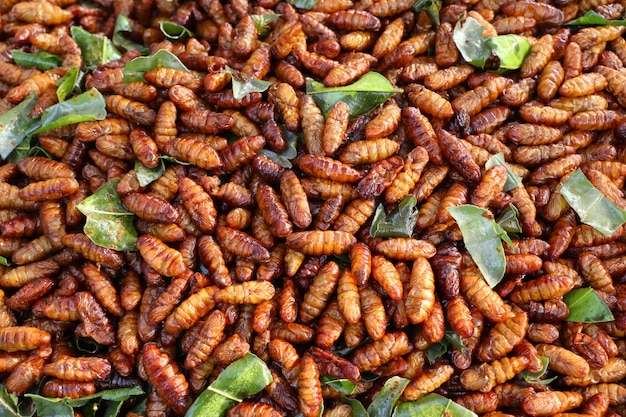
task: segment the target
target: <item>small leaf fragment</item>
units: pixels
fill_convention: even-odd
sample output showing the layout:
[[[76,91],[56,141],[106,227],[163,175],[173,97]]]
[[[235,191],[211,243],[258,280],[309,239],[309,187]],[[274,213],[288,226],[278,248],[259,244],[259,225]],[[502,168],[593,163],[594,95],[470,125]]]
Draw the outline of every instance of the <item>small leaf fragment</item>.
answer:
[[[547,371],[549,363],[549,357],[541,356],[542,365],[542,369],[537,372],[531,372],[527,370],[524,370],[518,375],[522,376],[527,383],[533,385],[547,385],[558,378],[556,376],[552,378],[546,379],[541,379]]]
[[[491,288],[495,287],[503,277],[506,269],[506,259],[502,243],[502,239],[509,239],[505,231],[493,220],[487,217],[488,210],[472,205],[460,205],[462,206],[451,207],[447,209],[459,226],[465,246],[475,262]]]
[[[287,0],[287,3],[291,4],[297,8],[302,9],[309,10],[313,8],[316,4],[318,0]]]
[[[620,208],[607,198],[596,188],[591,183],[580,169],[577,169],[563,184],[560,192],[567,202],[577,214],[581,222],[590,226],[606,236],[612,236],[626,221],[626,211]]]
[[[194,36],[193,32],[183,26],[170,21],[159,21],[159,28],[167,40],[174,41],[182,41],[190,38]]]
[[[365,114],[383,102],[396,93],[404,91],[393,87],[389,80],[379,73],[375,72],[369,72],[353,83],[342,87],[326,87],[321,83],[308,78],[306,81],[306,93],[312,96],[315,102],[322,112],[326,119],[330,110],[336,103],[342,101],[346,103],[350,109],[350,118]]]
[[[439,14],[442,4],[441,0],[418,0],[413,4],[413,9],[415,13],[419,13],[421,11],[425,11],[428,16],[436,27],[440,24]]]
[[[79,76],[79,69],[76,65],[67,71],[66,74],[57,81],[57,90],[56,94],[59,102],[63,102],[74,90],[76,86]]]
[[[141,187],[148,185],[160,177],[165,171],[165,166],[162,158],[158,166],[151,168],[146,167],[138,161],[135,162],[134,168],[137,179]]]
[[[615,26],[626,26],[626,20],[608,20],[606,19],[596,12],[592,10],[588,11],[582,16],[578,18],[564,24],[564,26],[579,26],[583,25],[602,26],[606,26],[610,25]]]
[[[320,378],[321,383],[328,386],[333,388],[339,392],[343,394],[350,395],[353,393],[356,388],[356,383],[347,379],[343,378],[338,378],[327,375],[322,375]]]
[[[70,26],[71,35],[81,49],[83,58],[83,64],[86,69],[93,69],[98,66],[110,62],[120,60],[121,54],[115,47],[110,39],[103,35],[93,34],[87,31],[80,26]]]
[[[568,305],[570,312],[566,320],[572,322],[582,322],[587,323],[606,322],[615,320],[615,319],[610,309],[602,299],[591,287],[574,289],[569,292],[563,297],[563,301]]]
[[[63,126],[88,121],[103,120],[106,116],[106,107],[104,97],[97,89],[93,88],[85,92],[68,100],[56,104],[47,108],[41,115],[41,126],[33,133],[37,134]]]
[[[297,144],[303,140],[301,140],[302,132],[294,132],[288,131],[284,126],[280,126],[287,143],[287,148],[279,154],[269,149],[261,149],[258,153],[266,156],[284,168],[289,169],[293,167],[291,162],[297,155]]]
[[[223,416],[230,407],[246,398],[259,392],[273,380],[270,370],[264,362],[252,353],[248,353],[240,359],[232,363],[220,373],[217,379],[202,393],[196,399],[186,413],[185,417],[194,417],[211,416],[218,417]]]
[[[124,49],[126,51],[137,50],[143,53],[149,49],[146,46],[136,43],[131,40],[127,38],[125,34],[132,32],[131,22],[125,13],[119,13],[116,19],[112,40],[113,44],[117,47]]]
[[[83,232],[95,243],[100,246],[120,251],[129,250],[134,250],[137,237],[137,233],[134,227],[134,214],[128,211],[122,203],[120,196],[117,194],[116,189],[119,179],[113,179],[108,182],[95,193],[81,201],[76,207],[87,217]]]
[[[485,171],[495,166],[501,165],[507,167],[507,179],[503,191],[506,192],[521,185],[522,183],[522,178],[515,173],[510,168],[506,163],[504,158],[504,154],[501,152],[489,158],[485,164]]]
[[[369,417],[367,412],[362,404],[359,400],[346,397],[342,397],[341,402],[349,405],[352,409],[352,417]]]
[[[476,67],[483,69],[496,70],[499,72],[503,72],[520,68],[525,58],[530,51],[530,44],[524,37],[513,34],[483,37],[484,28],[476,19],[467,16],[460,19],[455,26],[453,32],[453,41],[463,57],[465,61]]]
[[[404,378],[395,375],[386,381],[383,387],[375,397],[367,409],[368,417],[387,417],[391,416],[394,407],[400,397],[400,396],[411,380]]]
[[[430,393],[416,401],[402,403],[397,406],[392,417],[413,417],[417,416],[424,417],[478,417],[475,413],[449,399],[434,393]]]
[[[60,56],[43,51],[40,51],[36,53],[29,53],[18,50],[12,50],[11,54],[16,65],[26,68],[30,68],[34,67],[42,71],[44,71],[61,66],[62,60]]]
[[[226,72],[231,74],[233,93],[233,95],[236,100],[240,100],[249,94],[255,92],[265,92],[273,83],[269,81],[262,80],[252,77],[250,77],[240,72],[235,70],[228,66],[226,66]]]
[[[37,100],[37,96],[33,93],[17,105],[0,116],[0,157],[5,160],[8,156],[26,137],[31,135],[33,131],[37,129],[38,126],[35,120],[30,118],[29,115]]]
[[[279,18],[282,14],[269,13],[264,14],[252,14],[251,16],[255,24],[255,27],[257,31],[259,38],[263,38],[269,33],[270,29],[268,24],[274,21]]]
[[[145,81],[143,74],[148,71],[162,67],[176,69],[184,71],[190,71],[180,60],[180,59],[170,52],[164,49],[160,49],[152,55],[144,57],[138,57],[127,62],[124,67],[124,82],[126,83],[138,81]]]
[[[385,215],[385,211],[382,203],[377,207],[370,229],[370,235],[373,237],[411,237],[413,233],[417,220],[418,213],[417,204],[415,197],[411,195],[406,195],[399,203],[388,215]]]

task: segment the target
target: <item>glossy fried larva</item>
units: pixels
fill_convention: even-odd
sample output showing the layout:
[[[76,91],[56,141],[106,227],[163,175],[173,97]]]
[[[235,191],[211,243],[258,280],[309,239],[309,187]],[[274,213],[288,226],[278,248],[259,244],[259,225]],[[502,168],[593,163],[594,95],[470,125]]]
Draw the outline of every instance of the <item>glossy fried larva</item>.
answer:
[[[213,310],[207,317],[196,337],[189,349],[184,363],[185,368],[192,369],[198,366],[202,363],[208,360],[215,347],[221,342],[224,337],[224,331],[226,324],[226,316],[219,310]]]
[[[204,235],[198,239],[197,246],[197,253],[200,261],[208,270],[216,284],[222,287],[225,287],[232,284],[232,280],[225,262],[222,251],[219,246],[215,241],[212,236]]]
[[[351,358],[351,362],[358,367],[360,371],[366,371],[374,369],[390,361],[395,358],[406,354],[410,349],[410,344],[407,335],[403,332],[391,332],[385,334],[380,340],[374,341],[361,347],[355,351]]]
[[[247,257],[260,262],[269,260],[269,251],[258,240],[244,232],[224,226],[220,226],[218,225],[216,229],[218,239],[224,246],[230,252],[243,257]]]
[[[574,280],[570,277],[565,275],[551,274],[546,274],[536,279],[527,281],[513,291],[510,295],[510,299],[517,304],[523,304],[530,301],[541,301],[562,296],[571,290],[574,285]]]
[[[551,57],[553,44],[553,37],[549,33],[539,38],[536,43],[532,46],[529,54],[524,61],[520,70],[520,75],[524,78],[533,77],[541,71],[549,61]]]
[[[116,340],[113,326],[109,319],[95,297],[88,292],[81,291],[75,294],[76,300],[76,304],[83,328],[85,333],[99,343],[103,345],[112,345]]]
[[[262,417],[279,417],[283,415],[283,414],[273,407],[269,405],[263,403],[253,402],[243,402],[232,407],[228,411],[228,417],[251,417],[255,416]]]
[[[358,242],[354,244],[349,253],[351,265],[351,271],[356,280],[359,285],[365,285],[369,279],[371,272],[371,252],[368,246],[362,242]]]
[[[0,277],[0,284],[4,287],[20,287],[40,277],[48,277],[57,274],[60,269],[60,265],[53,260],[49,259],[41,261],[35,262],[29,264],[8,269]]]
[[[340,101],[331,108],[325,121],[322,135],[320,139],[321,141],[321,147],[326,155],[330,156],[334,154],[341,144],[344,138],[348,126],[349,118],[349,108],[347,104]]]
[[[156,390],[160,397],[164,399],[177,415],[183,415],[189,405],[189,387],[184,375],[180,372],[178,367],[174,361],[154,343],[148,343],[143,346],[141,355],[144,369],[150,383]]]
[[[463,177],[472,182],[478,182],[481,177],[481,172],[479,166],[472,157],[469,151],[462,143],[459,138],[447,131],[439,128],[436,132],[444,156],[448,161]]]
[[[496,324],[490,331],[486,338],[483,339],[477,353],[477,358],[484,362],[489,362],[502,357],[512,351],[515,346],[521,342],[525,335],[528,327],[528,315],[524,312],[519,312],[514,316]]]
[[[43,369],[43,373],[48,376],[52,376],[61,379],[71,381],[91,381],[104,378],[111,372],[111,365],[106,359],[94,357],[64,357],[54,362],[44,365]]]
[[[177,276],[184,272],[186,268],[180,252],[166,245],[158,239],[150,235],[142,235],[137,240],[136,245],[143,259],[154,269],[161,274],[167,276]]]
[[[299,228],[306,228],[312,223],[312,216],[308,200],[300,181],[293,171],[285,171],[281,177],[280,184],[280,189],[283,202],[292,222]]]
[[[77,180],[70,178],[55,178],[34,182],[29,184],[19,190],[18,195],[21,198],[27,201],[33,201],[38,202],[63,198],[69,196],[78,190],[79,186]]]
[[[503,77],[498,77],[489,80],[483,85],[460,96],[453,100],[451,104],[453,109],[457,112],[462,109],[466,110],[468,115],[472,116],[478,113],[492,101],[496,99],[505,89],[510,84],[509,80]]]
[[[212,200],[210,196],[201,186],[191,179],[187,177],[181,177],[178,182],[178,191],[184,205],[192,219],[198,226],[201,231],[208,234],[212,233],[215,229],[217,213]]]
[[[321,178],[326,178],[341,182],[357,182],[363,177],[362,173],[344,163],[328,157],[308,155],[304,155],[298,159],[298,166],[305,174]]]
[[[305,95],[300,99],[299,106],[299,111],[302,117],[301,126],[304,138],[305,147],[310,155],[321,155],[325,154],[322,147],[323,130],[325,122],[322,113],[313,100],[311,96]]]
[[[584,358],[565,348],[550,344],[539,344],[536,346],[539,354],[548,357],[550,360],[549,368],[561,374],[578,378],[584,378],[589,375],[590,369],[588,362]]]
[[[359,288],[362,316],[366,331],[373,340],[379,340],[384,336],[387,323],[387,315],[381,298],[375,290],[369,286]]]
[[[372,270],[372,276],[381,286],[387,293],[391,299],[398,301],[403,298],[403,288],[399,273],[398,272],[393,264],[383,256],[379,255],[374,255],[371,260]]]
[[[327,255],[347,253],[356,242],[356,238],[352,235],[346,232],[333,230],[334,231],[313,231],[295,232],[288,235],[286,239],[286,243],[289,248],[297,250],[308,255]]]
[[[527,367],[528,363],[527,358],[519,356],[509,358],[507,357],[487,363],[472,367],[462,372],[460,381],[463,387],[468,390],[486,392],[491,391],[497,384],[501,384],[513,378],[519,372]]]
[[[350,59],[331,69],[323,79],[323,85],[330,87],[344,86],[353,82],[369,71],[372,65],[372,61],[364,59]]]
[[[25,351],[32,350],[49,345],[51,340],[51,336],[48,332],[37,328],[24,326],[13,326],[0,329],[0,349],[7,352]]]
[[[319,370],[314,360],[309,354],[305,354],[300,361],[300,372],[297,381],[297,385],[299,397],[299,408],[305,417],[316,417],[319,413],[323,398],[322,397],[321,383],[319,379]]]
[[[334,294],[339,278],[340,272],[339,267],[336,263],[331,261],[323,266],[316,275],[307,291],[304,295],[303,300],[299,307],[299,319],[304,323],[309,323],[320,315],[328,302],[329,298]]]
[[[417,84],[413,84],[405,90],[409,101],[422,112],[438,118],[445,119],[452,117],[454,114],[454,110],[450,102],[437,93]]]
[[[34,156],[22,158],[17,165],[18,169],[25,175],[29,177],[33,180],[38,181],[62,177],[65,178],[75,178],[75,172],[66,164],[43,157]]]
[[[72,381],[68,381],[57,379],[53,379],[46,382],[42,388],[42,395],[46,397],[57,398],[71,398],[73,399],[88,395],[94,394],[96,391],[96,387],[94,383],[90,381],[86,382]]]
[[[128,193],[122,200],[125,206],[139,217],[147,221],[166,224],[169,223],[176,223],[179,219],[180,215],[174,206],[167,201],[159,197],[138,193]]]
[[[231,304],[256,304],[271,299],[275,293],[275,289],[272,283],[263,281],[250,281],[239,284],[234,284],[228,287],[216,290],[214,297],[215,302],[223,302]]]
[[[461,290],[472,305],[477,308],[492,322],[502,322],[513,315],[510,308],[495,291],[492,290],[478,272],[470,271],[462,271],[460,276]]]
[[[402,393],[402,399],[408,401],[415,401],[432,392],[442,385],[451,378],[454,373],[454,369],[451,365],[440,363],[426,369],[416,377],[412,379]]]
[[[105,308],[114,315],[121,316],[123,311],[118,293],[111,281],[100,269],[100,267],[93,263],[89,262],[85,262],[82,268],[82,271],[86,278],[88,286],[93,294],[100,303]]]
[[[549,416],[578,407],[583,402],[583,396],[576,392],[553,391],[538,392],[528,396],[523,400],[523,408],[525,412],[532,416]]]
[[[346,322],[354,324],[360,321],[361,317],[360,297],[358,291],[357,280],[349,269],[345,269],[341,274],[338,281],[337,290],[337,296],[338,308]]]
[[[292,232],[293,226],[289,219],[289,215],[278,194],[272,187],[264,183],[262,183],[257,186],[256,193],[256,198],[257,204],[266,222],[275,236],[280,237],[286,237]]]

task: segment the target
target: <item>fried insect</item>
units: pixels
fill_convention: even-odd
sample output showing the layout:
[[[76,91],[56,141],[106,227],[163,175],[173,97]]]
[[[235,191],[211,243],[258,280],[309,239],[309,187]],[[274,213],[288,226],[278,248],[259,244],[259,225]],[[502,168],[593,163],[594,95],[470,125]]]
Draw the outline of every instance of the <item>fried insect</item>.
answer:
[[[136,245],[142,257],[148,265],[161,274],[167,276],[177,276],[184,272],[186,268],[180,252],[166,245],[158,239],[150,235],[142,235],[137,240]]]
[[[143,346],[141,356],[144,370],[149,381],[156,390],[159,396],[166,401],[167,405],[173,409],[176,414],[183,415],[189,406],[188,392],[189,388],[185,378],[174,361],[154,343],[148,343]]]
[[[315,360],[309,354],[305,354],[300,360],[299,366],[300,370],[297,381],[297,385],[299,397],[299,408],[305,417],[316,417],[319,413],[320,408],[322,405],[322,393],[319,370]]]
[[[295,232],[288,235],[286,239],[286,243],[289,248],[296,250],[308,255],[327,255],[347,253],[356,242],[356,238],[352,235],[346,232],[334,230],[332,231],[313,231]]]

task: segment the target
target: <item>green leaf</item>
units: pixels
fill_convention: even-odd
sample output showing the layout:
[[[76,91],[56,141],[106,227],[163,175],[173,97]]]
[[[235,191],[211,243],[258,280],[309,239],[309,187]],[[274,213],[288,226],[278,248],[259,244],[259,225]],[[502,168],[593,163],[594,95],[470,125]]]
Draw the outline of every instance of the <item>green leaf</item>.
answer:
[[[122,407],[124,402],[122,401],[111,401],[106,408],[103,417],[114,417],[118,416],[119,412],[120,411]]]
[[[4,385],[0,385],[1,388],[0,393],[0,416],[5,417],[22,417],[18,409],[18,398],[16,394],[9,394],[6,389]]]
[[[106,347],[97,343],[93,339],[88,337],[84,337],[74,336],[74,344],[78,352],[85,353],[93,354],[102,351],[106,349]]]
[[[388,215],[385,215],[384,205],[380,204],[377,208],[370,228],[370,235],[373,237],[411,237],[417,221],[418,212],[417,205],[417,201],[413,195],[406,195],[399,203]]]
[[[356,399],[354,399],[346,397],[341,397],[341,402],[349,405],[352,409],[352,417],[369,417],[367,412],[361,402]]]
[[[441,0],[419,0],[414,3],[413,8],[414,12],[418,13],[423,10],[428,16],[431,20],[435,26],[439,26],[440,22],[439,15],[440,10],[442,5]]]
[[[170,52],[164,49],[162,49],[149,56],[143,57],[138,57],[127,62],[124,67],[124,83],[139,81],[145,81],[143,74],[146,72],[154,69],[163,67],[176,69],[184,71],[190,71],[180,60],[180,59]]]
[[[287,3],[291,4],[297,8],[302,9],[310,10],[311,9],[316,5],[317,1],[318,0],[287,0]]]
[[[451,207],[447,209],[457,223],[461,231],[465,246],[475,262],[491,288],[495,287],[503,277],[506,267],[506,260],[502,243],[502,239],[508,239],[506,232],[493,220],[487,217],[488,210],[472,205],[460,205],[462,206]]]
[[[346,103],[350,109],[350,118],[365,114],[377,106],[385,101],[394,94],[402,92],[402,90],[393,87],[389,80],[379,73],[375,72],[368,72],[359,79],[350,85],[339,87],[326,87],[321,83],[309,78],[306,81],[306,93],[312,96],[315,102],[326,118],[331,108],[338,102],[342,101]]]
[[[97,89],[93,88],[69,100],[61,102],[47,108],[41,115],[41,127],[34,132],[36,134],[51,130],[63,126],[87,121],[102,120],[106,117],[106,107],[104,97]]]
[[[269,149],[262,149],[257,153],[268,156],[273,161],[279,164],[281,167],[289,169],[293,167],[291,162],[297,155],[297,145],[302,136],[302,132],[289,132],[284,126],[280,126],[287,143],[287,148],[279,154]]]
[[[11,54],[16,65],[27,68],[30,68],[34,67],[42,71],[44,71],[61,66],[62,59],[60,56],[43,51],[35,53],[29,53],[18,50],[12,50]]]
[[[556,375],[554,378],[545,379],[541,379],[547,371],[549,363],[549,358],[541,355],[542,366],[541,370],[537,372],[531,372],[527,370],[523,370],[519,375],[523,377],[526,383],[534,385],[547,385],[557,379]]]
[[[338,378],[327,375],[320,376],[321,383],[333,388],[343,394],[351,395],[356,388],[356,383],[347,379]]]
[[[231,74],[233,95],[236,100],[240,100],[249,94],[255,92],[265,92],[273,83],[269,81],[260,80],[256,78],[248,76],[226,65],[226,72]]]
[[[563,301],[568,305],[570,312],[566,320],[572,322],[579,322],[592,323],[613,321],[614,317],[610,309],[602,299],[592,288],[587,287],[572,290],[563,297]]]
[[[268,13],[266,14],[252,14],[251,17],[255,23],[255,25],[259,38],[263,38],[269,33],[270,29],[268,24],[274,21],[279,18],[282,14]]]
[[[132,32],[131,22],[129,18],[123,13],[119,13],[116,19],[112,40],[114,45],[127,51],[134,50],[138,50],[143,53],[148,51],[148,48],[145,46],[134,42],[128,39],[124,34]]]
[[[409,379],[398,377],[400,376],[394,376],[386,381],[383,387],[375,397],[367,409],[367,411],[370,417],[391,417],[394,407],[403,391],[410,381]]]
[[[58,80],[56,84],[58,88],[56,93],[59,102],[63,102],[73,91],[76,85],[79,75],[79,71],[78,67],[74,66],[67,71],[65,75]]]
[[[171,41],[183,41],[190,38],[194,36],[193,32],[181,25],[168,21],[159,21],[159,28],[165,37],[167,39]]]
[[[5,257],[1,256],[0,257],[0,265],[8,266],[9,264],[8,260]]]
[[[513,34],[505,34],[486,38],[486,44],[491,52],[491,54],[497,56],[499,60],[499,67],[497,68],[497,72],[502,73],[511,70],[519,69],[522,65],[531,48],[530,42],[522,36]]]
[[[464,59],[472,65],[482,69],[484,69],[489,60],[489,69],[494,69],[501,72],[520,68],[525,58],[530,51],[531,44],[523,37],[514,34],[485,37],[483,37],[484,27],[475,19],[471,17],[463,17],[457,23],[453,31],[453,40]],[[495,59],[495,64],[491,63]]]
[[[134,169],[140,186],[146,186],[154,181],[160,177],[165,171],[165,166],[163,161],[161,158],[159,165],[153,168],[148,168],[146,167],[138,161],[135,162]]]
[[[487,59],[490,57],[490,51],[485,43],[485,39],[482,35],[484,31],[484,27],[475,19],[470,17],[462,17],[457,23],[453,31],[453,40],[457,48],[465,60],[475,66],[482,68]]]
[[[121,54],[114,46],[110,39],[103,35],[93,34],[78,26],[71,26],[70,30],[72,38],[76,41],[82,52],[83,60],[83,64],[86,69],[93,69],[98,66],[110,62],[120,60]]]
[[[116,193],[116,189],[119,179],[113,179],[108,182],[95,193],[80,202],[77,207],[87,218],[84,228],[84,233],[95,243],[99,246],[112,249],[119,251],[134,250],[137,237],[137,233],[134,227],[134,214],[128,211],[122,203],[120,196]]]
[[[74,413],[73,409],[61,399],[43,397],[35,394],[25,394],[26,397],[31,397],[35,405],[38,417],[73,417]]]
[[[400,403],[396,408],[393,417],[477,417],[477,414],[446,398],[437,394],[431,393],[416,401]]]
[[[429,345],[427,349],[427,358],[432,365],[435,361],[435,360],[447,353],[450,346],[451,345],[458,350],[463,350],[468,349],[463,343],[459,334],[446,325],[446,331],[445,329],[444,337],[440,342]]]
[[[29,115],[37,100],[37,96],[33,93],[17,105],[0,116],[0,157],[5,160],[11,152],[28,136],[38,127],[36,119],[31,119]]]
[[[496,219],[496,223],[503,229],[508,233],[521,233],[522,231],[521,225],[519,221],[519,211],[513,204],[509,204],[506,208],[504,208]]]
[[[626,211],[620,208],[607,198],[596,188],[591,183],[579,168],[563,183],[560,193],[577,214],[581,222],[590,226],[606,236],[611,236],[622,225],[626,222]]]
[[[583,25],[604,26],[608,25],[621,26],[626,26],[626,20],[608,20],[603,17],[595,11],[588,11],[582,16],[563,25],[568,26]]]
[[[272,381],[271,372],[265,363],[252,353],[248,353],[240,359],[232,363],[220,373],[216,380],[201,394],[197,398],[186,413],[185,417],[198,417],[207,416],[218,417],[223,416],[230,407],[246,398],[259,392]]]

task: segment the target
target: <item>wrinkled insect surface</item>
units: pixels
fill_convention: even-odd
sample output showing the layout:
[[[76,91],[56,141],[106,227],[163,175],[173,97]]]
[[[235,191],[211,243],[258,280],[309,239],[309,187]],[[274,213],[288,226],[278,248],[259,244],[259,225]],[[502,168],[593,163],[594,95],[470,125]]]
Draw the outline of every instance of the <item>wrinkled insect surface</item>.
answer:
[[[624,26],[591,22],[567,25],[591,11],[608,20],[622,20],[625,3],[611,0],[500,0],[444,1],[425,10],[413,0],[250,0],[152,1],[0,0],[0,303],[0,383],[9,393],[78,398],[112,389],[142,388],[143,393],[120,403],[118,416],[182,416],[230,364],[255,356],[267,365],[273,382],[222,412],[229,416],[352,416],[358,401],[366,408],[386,395],[385,383],[405,377],[407,387],[397,394],[400,403],[427,400],[434,392],[482,416],[626,416],[626,247],[624,243],[626,162],[626,46]],[[527,47],[494,52],[480,65],[466,56],[466,44],[496,45],[500,39],[527,41]],[[110,414],[118,403],[100,399],[72,409],[75,416]],[[239,393],[222,386],[206,392],[239,399]],[[501,55],[523,51],[516,69]]]

